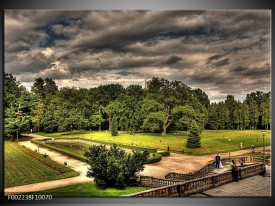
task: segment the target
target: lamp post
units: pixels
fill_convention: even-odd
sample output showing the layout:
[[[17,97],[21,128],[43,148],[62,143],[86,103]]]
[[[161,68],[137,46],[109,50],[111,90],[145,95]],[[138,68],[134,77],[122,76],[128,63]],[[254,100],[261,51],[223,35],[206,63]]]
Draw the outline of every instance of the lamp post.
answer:
[[[231,139],[228,139],[229,143],[229,159],[230,157],[230,143]]]
[[[262,131],[263,141],[263,162],[265,166],[265,146],[264,137],[266,134],[266,132],[264,131]]]

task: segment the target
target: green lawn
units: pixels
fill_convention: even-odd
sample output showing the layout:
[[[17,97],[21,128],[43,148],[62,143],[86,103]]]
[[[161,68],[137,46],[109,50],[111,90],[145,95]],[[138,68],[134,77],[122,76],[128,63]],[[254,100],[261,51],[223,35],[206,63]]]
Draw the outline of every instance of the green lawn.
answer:
[[[53,144],[48,144],[54,147],[56,147],[66,151],[69,151],[70,153],[78,155],[83,157],[86,158],[84,155],[85,151],[88,151],[89,149],[89,147],[93,146],[91,145],[90,145],[82,143],[64,143],[56,142]]]
[[[179,132],[179,135],[174,135],[174,133],[170,133],[166,136],[161,136],[160,134],[152,133],[136,133],[135,135],[131,135],[128,133],[119,133],[119,136],[112,137],[110,133],[104,131],[100,132],[96,131],[84,131],[75,131],[72,133],[68,132],[58,133],[36,133],[43,136],[59,138],[81,138],[93,140],[97,140],[104,141],[112,143],[118,143],[122,144],[139,146],[144,147],[151,147],[163,150],[166,150],[169,145],[171,151],[178,152],[187,152],[196,155],[210,154],[226,152],[231,151],[235,151],[240,149],[240,143],[243,142],[243,149],[250,148],[253,143],[256,148],[262,146],[262,139],[261,130],[204,130],[201,135],[201,148],[192,149],[190,148],[186,148],[186,144],[188,133],[186,132]],[[265,138],[265,144],[266,146],[270,145],[270,131],[267,131]],[[232,139],[229,143],[228,139]]]
[[[69,168],[65,168],[67,172],[63,173],[60,173],[48,166],[44,164],[27,154],[17,148],[12,146],[13,143],[9,141],[5,141],[4,148],[5,146],[4,153],[4,187],[11,187],[35,183],[53,180],[62,179],[75,176],[79,174]],[[61,169],[64,166],[60,165]]]
[[[103,190],[101,189],[97,189],[94,182],[89,182],[87,183],[82,183],[63,187],[52,189],[32,193],[30,194],[45,195],[53,195],[53,197],[61,197],[65,196],[74,197],[111,197],[125,195],[143,191],[148,189],[149,188],[141,187],[126,187],[125,189],[121,190],[113,188],[108,188]]]

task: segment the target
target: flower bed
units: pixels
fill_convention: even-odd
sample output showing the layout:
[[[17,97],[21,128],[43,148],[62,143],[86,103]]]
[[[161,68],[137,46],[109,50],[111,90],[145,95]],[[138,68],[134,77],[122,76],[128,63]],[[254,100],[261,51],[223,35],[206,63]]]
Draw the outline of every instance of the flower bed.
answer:
[[[45,159],[42,155],[35,153],[32,151],[28,149],[17,144],[13,144],[13,146],[19,149],[25,153],[31,156],[37,160],[50,167],[61,173],[64,173],[65,171],[65,170],[54,164],[56,164],[56,163],[47,159]]]

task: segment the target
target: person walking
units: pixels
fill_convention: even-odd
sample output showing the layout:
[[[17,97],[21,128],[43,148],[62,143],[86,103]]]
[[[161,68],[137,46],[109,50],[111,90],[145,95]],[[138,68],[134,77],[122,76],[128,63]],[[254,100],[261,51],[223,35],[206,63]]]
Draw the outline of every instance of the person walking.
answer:
[[[220,160],[220,156],[218,153],[215,157],[215,168],[219,168]]]

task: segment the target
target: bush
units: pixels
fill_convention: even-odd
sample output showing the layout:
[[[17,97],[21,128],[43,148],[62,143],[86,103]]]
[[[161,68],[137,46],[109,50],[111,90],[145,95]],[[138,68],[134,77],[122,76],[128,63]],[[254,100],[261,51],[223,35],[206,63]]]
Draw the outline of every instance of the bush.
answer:
[[[117,118],[114,116],[112,120],[112,124],[111,131],[112,136],[117,136],[118,134],[118,130],[117,126],[118,128]]]
[[[201,147],[200,140],[201,139],[200,136],[200,131],[198,125],[195,120],[192,120],[190,128],[190,132],[189,136],[187,140],[187,148],[199,148]]]
[[[162,151],[160,152],[157,153],[160,154],[163,156],[170,156],[170,152],[168,151]]]
[[[152,157],[149,157],[146,162],[146,164],[150,164],[159,162],[160,160],[161,162],[162,156],[162,155],[158,153],[154,153],[153,152]]]
[[[151,153],[156,153],[157,151],[158,150],[154,148],[144,147],[143,147],[128,145],[121,144],[106,142],[107,141],[93,140],[83,138],[79,138],[86,141],[88,141],[98,143],[104,144],[107,145],[112,145],[116,144],[118,147],[132,149],[140,151],[147,151]]]
[[[148,152],[133,151],[133,153],[127,155],[123,149],[119,148],[115,145],[112,145],[109,150],[104,145],[97,146],[93,145],[85,154],[91,167],[88,169],[87,176],[95,179],[96,185],[99,188],[116,187],[114,188],[122,189],[129,185],[138,184],[138,173],[144,169],[144,165],[148,157]]]

